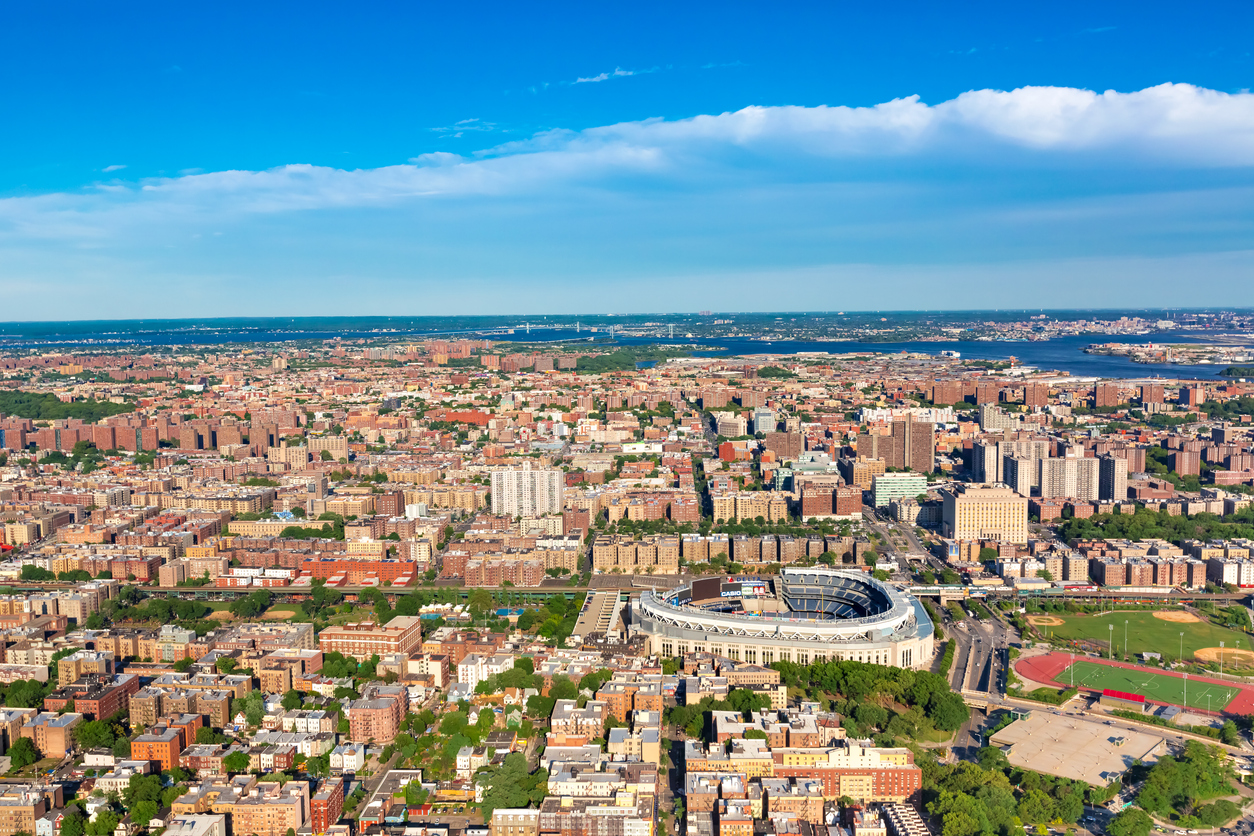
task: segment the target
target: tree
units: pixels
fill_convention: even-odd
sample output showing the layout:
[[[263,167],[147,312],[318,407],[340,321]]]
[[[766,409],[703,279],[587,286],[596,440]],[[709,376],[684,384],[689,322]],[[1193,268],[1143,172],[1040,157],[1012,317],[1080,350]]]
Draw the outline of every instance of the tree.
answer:
[[[81,723],[73,730],[74,737],[79,746],[84,749],[111,748],[117,740],[113,727],[107,722],[96,720]]]
[[[980,765],[987,770],[992,771],[1005,771],[1010,765],[1008,758],[999,748],[991,746],[984,746],[977,753],[977,759]]]
[[[291,711],[299,709],[303,702],[302,696],[300,692],[293,689],[286,692],[283,697],[281,703],[284,710]]]
[[[578,695],[578,690],[576,686],[567,676],[559,674],[552,677],[552,682],[550,687],[548,696],[554,700],[569,699],[575,699]]]
[[[473,612],[483,613],[492,608],[494,603],[491,595],[486,589],[478,588],[471,593],[468,599],[468,608]]]
[[[263,694],[260,691],[254,690],[248,693],[244,699],[244,711],[247,723],[252,726],[260,726],[264,718],[265,710]]]
[[[112,836],[117,827],[120,818],[110,810],[105,809],[98,812],[94,820],[87,823],[86,828],[87,836]]]
[[[939,692],[934,693],[928,703],[927,714],[937,728],[944,731],[955,731],[962,726],[970,716],[969,709],[960,695],[949,691]]]
[[[73,807],[67,807],[66,812],[61,825],[61,836],[84,836],[85,832],[86,819],[75,812],[77,808]]]
[[[537,718],[547,718],[551,716],[555,705],[555,700],[551,697],[547,697],[539,695],[534,695],[529,698],[526,705],[527,714]]]
[[[246,772],[249,767],[249,758],[246,752],[236,751],[227,755],[223,760],[223,768],[229,773],[237,773]]]
[[[978,557],[979,562],[989,562],[997,560],[999,553],[996,548],[989,547],[985,547],[980,549]]]
[[[123,799],[128,807],[143,801],[148,801],[156,804],[161,800],[162,782],[161,775],[132,775],[123,791]]]
[[[20,769],[35,763],[40,759],[40,754],[30,738],[22,737],[13,743],[7,753],[11,759],[11,766],[16,769]]]
[[[1047,822],[1054,817],[1054,804],[1049,795],[1040,789],[1031,789],[1023,795],[1018,804],[1018,814],[1021,820],[1030,824]]]
[[[1144,811],[1135,807],[1127,807],[1113,818],[1106,831],[1112,836],[1148,836],[1154,826],[1153,819]]]
[[[612,679],[613,673],[609,669],[601,668],[601,669],[591,672],[582,677],[578,685],[579,691],[589,690],[594,693],[598,691],[604,683]]]
[[[543,799],[547,789],[548,771],[540,770],[533,774],[529,774],[527,760],[522,753],[515,752],[507,755],[500,768],[491,773],[488,777],[482,807],[485,820],[490,820],[493,811],[498,808],[513,807],[526,807]]]
[[[156,817],[159,811],[159,806],[157,802],[149,800],[144,800],[135,803],[131,810],[132,823],[141,828],[147,828],[150,821]]]
[[[123,737],[117,740],[112,747],[112,751],[115,757],[121,759],[128,759],[131,755],[131,744],[128,738]]]
[[[203,726],[196,730],[196,744],[217,744],[227,742],[226,736],[212,728]]]

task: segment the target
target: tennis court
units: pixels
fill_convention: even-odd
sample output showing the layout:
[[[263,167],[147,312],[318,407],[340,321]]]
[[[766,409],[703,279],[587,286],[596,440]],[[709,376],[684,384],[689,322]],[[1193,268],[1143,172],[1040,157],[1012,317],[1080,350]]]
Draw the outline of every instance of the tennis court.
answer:
[[[1097,691],[1109,689],[1141,695],[1154,702],[1218,712],[1224,710],[1241,692],[1240,688],[1194,679],[1187,681],[1181,676],[1158,673],[1143,669],[1119,667],[1087,661],[1075,661],[1053,679],[1061,685]]]

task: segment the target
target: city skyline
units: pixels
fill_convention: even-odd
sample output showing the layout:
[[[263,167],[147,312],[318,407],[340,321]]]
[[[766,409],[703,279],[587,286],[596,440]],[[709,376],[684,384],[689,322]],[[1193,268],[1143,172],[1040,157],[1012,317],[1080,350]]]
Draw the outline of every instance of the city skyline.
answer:
[[[1250,305],[1253,105],[1241,32],[1251,12],[1237,8],[1225,30],[1144,7],[1053,7],[1048,20],[976,9],[950,16],[918,6],[907,17],[797,7],[775,15],[745,8],[640,9],[634,16],[554,10],[533,17],[503,10],[473,24],[446,12],[261,13],[245,24],[238,7],[210,16],[160,8],[114,20],[84,5],[72,20],[38,9],[8,10],[2,69],[26,82],[10,96],[10,118],[38,129],[7,132],[0,156],[0,286],[15,320],[277,315],[654,313],[688,309],[757,311],[998,308]],[[132,44],[124,57],[111,46],[121,36]]]

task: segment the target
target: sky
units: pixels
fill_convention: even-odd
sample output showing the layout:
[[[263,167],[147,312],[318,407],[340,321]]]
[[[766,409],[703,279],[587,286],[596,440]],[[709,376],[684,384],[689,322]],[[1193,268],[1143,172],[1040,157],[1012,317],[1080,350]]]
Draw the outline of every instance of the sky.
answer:
[[[845,3],[421,4],[59,2],[0,4],[0,321],[172,316],[574,313],[1254,305],[1254,5],[1234,3]]]

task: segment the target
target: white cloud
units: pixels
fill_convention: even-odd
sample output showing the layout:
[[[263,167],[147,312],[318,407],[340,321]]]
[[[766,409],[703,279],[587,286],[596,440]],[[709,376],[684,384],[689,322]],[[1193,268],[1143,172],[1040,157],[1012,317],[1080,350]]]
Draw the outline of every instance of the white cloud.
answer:
[[[474,132],[491,132],[497,130],[497,124],[490,122],[486,122],[478,118],[468,118],[456,122],[451,125],[432,128],[429,130],[439,133],[453,133],[457,136],[461,136],[465,132],[469,131]]]
[[[127,168],[127,166],[123,164],[116,164],[107,166],[102,170],[107,173],[121,170]]]
[[[392,204],[422,198],[552,194],[575,188],[602,187],[619,177],[635,178],[635,185],[702,188],[706,178],[724,188],[728,180],[771,181],[779,171],[816,181],[845,176],[848,166],[895,160],[929,168],[955,163],[993,170],[1003,166],[1051,168],[1075,160],[1122,169],[1242,167],[1254,164],[1254,95],[1225,93],[1181,84],[1167,84],[1128,94],[1050,87],[972,91],[931,107],[913,96],[870,107],[748,107],[738,111],[671,121],[652,119],[575,131],[557,130],[493,147],[469,158],[440,153],[418,155],[406,164],[355,170],[297,164],[261,171],[221,171],[145,180],[120,188],[0,199],[0,241],[27,236],[99,236],[108,228],[187,216],[254,214]],[[469,130],[491,128],[476,117],[449,127]]]
[[[76,192],[0,198],[0,289],[38,285],[33,276],[80,278],[85,300],[115,298],[108,282],[194,283],[230,274],[246,287],[273,273],[358,275],[490,277],[528,272],[534,276],[696,276],[736,270],[785,273],[818,265],[883,263],[902,273],[929,263],[949,277],[970,261],[1089,263],[1243,250],[1254,237],[1254,97],[1177,84],[1126,93],[1048,87],[972,91],[933,106],[911,96],[870,107],[756,107],[677,120],[649,119],[575,131],[554,130],[464,156],[442,152],[418,154],[402,164],[364,170],[297,164],[261,171],[233,170],[93,185]],[[491,124],[475,117],[451,124],[447,131],[484,130]]]
[[[660,67],[654,67],[646,69],[634,70],[625,70],[617,67],[613,72],[602,72],[595,76],[577,78],[572,84],[591,83],[597,83],[618,77],[628,77],[637,75],[654,73],[659,71]]]

